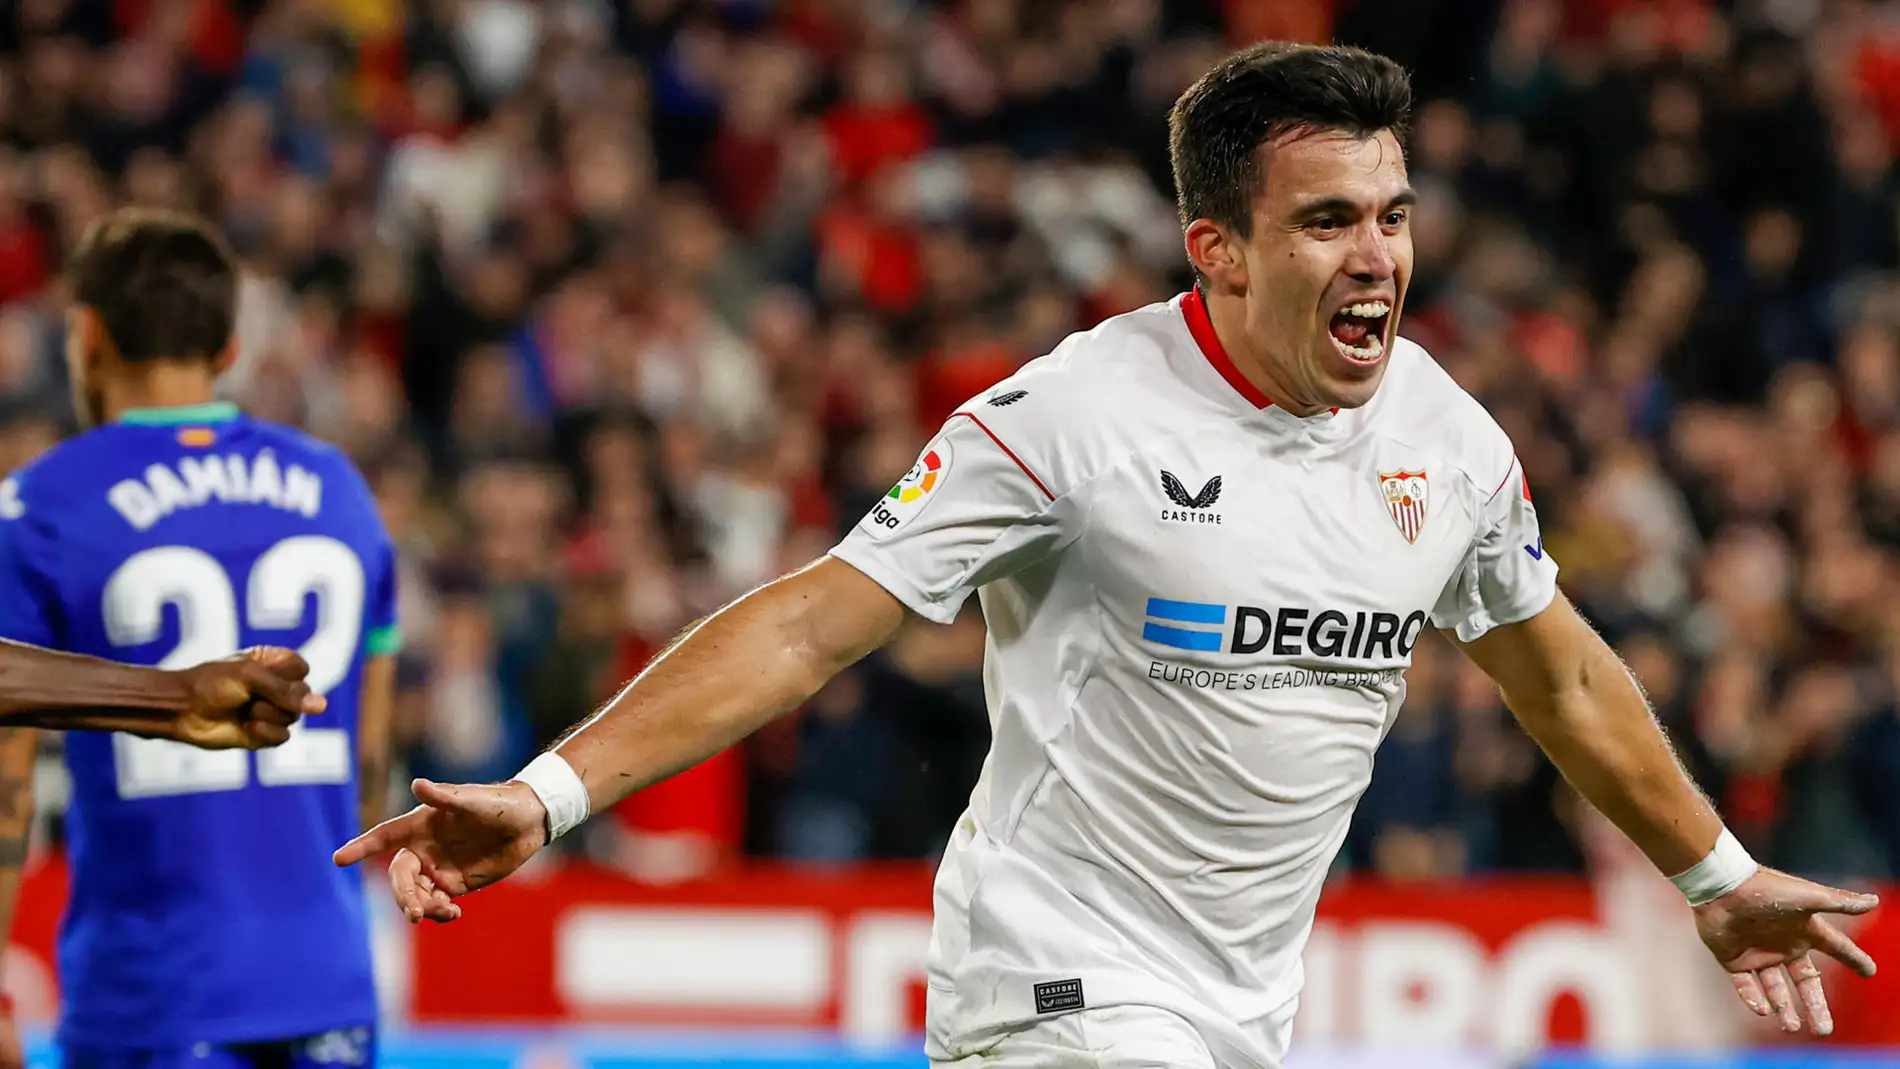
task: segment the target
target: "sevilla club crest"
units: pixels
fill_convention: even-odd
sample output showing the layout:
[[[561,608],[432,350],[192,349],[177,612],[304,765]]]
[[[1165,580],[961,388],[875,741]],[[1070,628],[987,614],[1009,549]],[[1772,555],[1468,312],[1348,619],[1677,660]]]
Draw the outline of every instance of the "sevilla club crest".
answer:
[[[1428,514],[1428,485],[1426,472],[1422,470],[1379,474],[1380,489],[1392,518],[1407,541],[1415,543]]]

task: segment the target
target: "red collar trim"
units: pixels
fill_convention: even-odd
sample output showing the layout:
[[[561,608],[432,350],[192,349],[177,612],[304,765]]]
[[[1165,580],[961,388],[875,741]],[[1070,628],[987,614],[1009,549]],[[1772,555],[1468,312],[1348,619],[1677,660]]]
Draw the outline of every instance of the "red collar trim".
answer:
[[[1198,284],[1182,297],[1182,309],[1189,330],[1207,360],[1229,385],[1246,400],[1257,408],[1271,407],[1276,403],[1244,376],[1226,352],[1215,331]],[[1340,410],[1336,407],[1329,410],[1336,415]]]
[[[1271,407],[1274,402],[1242,374],[1226,352],[1216,333],[1199,287],[1195,286],[1182,298],[1182,309],[1188,328],[1206,359],[1231,387],[1257,408]]]

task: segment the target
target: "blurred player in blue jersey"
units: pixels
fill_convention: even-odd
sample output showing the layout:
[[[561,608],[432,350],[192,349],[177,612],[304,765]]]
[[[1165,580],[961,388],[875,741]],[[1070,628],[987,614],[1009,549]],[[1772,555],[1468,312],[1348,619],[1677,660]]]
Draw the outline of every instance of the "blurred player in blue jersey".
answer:
[[[66,1069],[290,1069],[373,1064],[376,1005],[362,883],[331,865],[330,851],[378,810],[385,777],[396,643],[394,553],[365,482],[338,451],[288,428],[253,420],[215,398],[214,381],[232,359],[237,267],[219,239],[196,221],[165,213],[121,211],[93,226],[72,258],[67,356],[80,416],[89,427],[0,486],[0,637],[163,668],[193,665],[260,643],[294,648],[309,663],[308,687],[329,701],[324,715],[293,727],[289,741],[272,750],[212,752],[129,734],[69,734],[64,745],[74,789],[66,821],[73,886],[57,949],[63,1001],[57,1039]]]

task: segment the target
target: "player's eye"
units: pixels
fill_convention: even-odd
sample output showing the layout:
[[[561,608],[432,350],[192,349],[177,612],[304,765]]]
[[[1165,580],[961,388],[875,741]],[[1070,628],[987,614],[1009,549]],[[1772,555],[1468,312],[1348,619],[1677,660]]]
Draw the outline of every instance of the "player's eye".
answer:
[[[1344,225],[1342,220],[1333,216],[1323,216],[1314,219],[1309,225],[1310,228],[1323,234],[1335,233],[1342,229]]]
[[[1387,213],[1384,218],[1384,226],[1390,229],[1395,229],[1403,225],[1408,217],[1408,212],[1401,209],[1396,209]]]

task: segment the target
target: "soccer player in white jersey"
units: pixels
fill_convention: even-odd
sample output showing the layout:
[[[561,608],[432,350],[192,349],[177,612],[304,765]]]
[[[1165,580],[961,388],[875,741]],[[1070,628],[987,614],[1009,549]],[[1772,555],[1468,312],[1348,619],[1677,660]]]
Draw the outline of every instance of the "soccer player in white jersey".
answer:
[[[1231,56],[1184,94],[1172,112],[1172,150],[1186,250],[1200,280],[1194,291],[1079,333],[955,413],[886,498],[825,558],[752,593],[694,627],[606,707],[504,785],[415,785],[423,805],[339,850],[340,864],[391,849],[394,893],[411,920],[458,918],[457,898],[504,876],[592,811],[702,760],[805,701],[836,673],[891,637],[910,614],[945,623],[976,592],[988,626],[985,675],[994,746],[937,876],[926,1025],[931,1059],[988,1066],[1279,1067],[1285,1052],[1317,897],[1404,693],[1404,669],[1425,626],[1440,627],[1499,684],[1513,712],[1576,787],[1684,890],[1702,936],[1750,1008],[1823,1033],[1831,1028],[1813,950],[1870,973],[1874,964],[1819,913],[1864,913],[1875,901],[1756,866],[1684,773],[1625,667],[1562,596],[1511,441],[1479,405],[1396,328],[1412,270],[1411,195],[1401,143],[1411,101],[1407,76],[1388,60],[1353,49],[1265,44]]]

